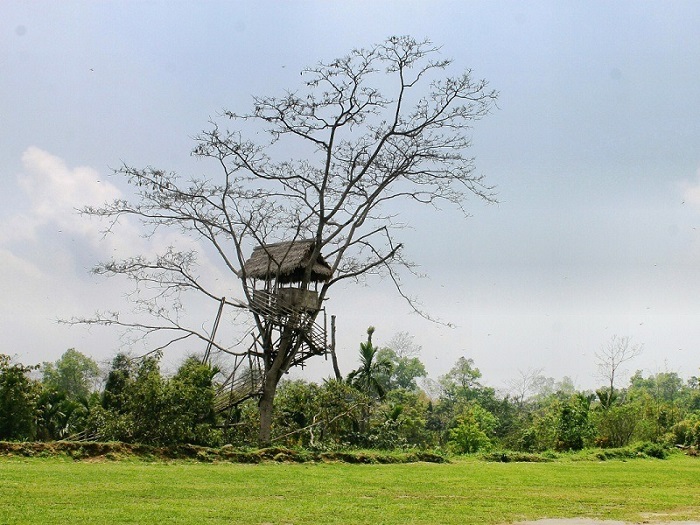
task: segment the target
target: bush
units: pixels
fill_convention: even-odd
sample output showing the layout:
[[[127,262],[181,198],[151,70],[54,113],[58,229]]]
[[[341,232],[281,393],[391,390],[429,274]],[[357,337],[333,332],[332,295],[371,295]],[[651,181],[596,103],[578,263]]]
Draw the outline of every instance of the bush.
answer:
[[[458,426],[449,430],[449,445],[454,452],[460,454],[474,453],[482,450],[486,450],[490,448],[492,444],[488,437],[479,427],[476,423],[469,421],[461,421]]]
[[[213,378],[217,371],[193,358],[186,359],[172,378],[163,378],[159,368],[159,354],[144,359],[132,370],[122,357],[115,358],[102,405],[93,406],[86,425],[89,436],[103,439],[160,446],[166,445],[189,444],[203,446],[216,446],[221,444],[223,437],[222,432],[215,428],[216,423]]]
[[[583,394],[579,393],[571,397],[571,399],[562,405],[556,429],[556,447],[558,451],[566,451],[570,450],[575,451],[583,449],[586,445],[586,442],[592,437],[593,427],[589,419],[591,398]]]
[[[581,452],[581,459],[592,458],[603,461],[617,459],[621,460],[643,458],[650,458],[665,459],[668,455],[668,449],[661,444],[649,442],[642,442],[635,445],[625,447],[590,450]]]
[[[367,444],[370,448],[382,450],[396,450],[409,448],[407,440],[400,434],[401,426],[399,421],[388,419],[381,424],[371,427],[367,439]]]
[[[36,429],[35,421],[36,417],[36,409],[39,392],[38,384],[28,377],[28,373],[37,367],[26,367],[20,364],[10,364],[10,357],[0,353],[0,440],[34,440]]]
[[[456,426],[448,431],[448,446],[456,453],[461,454],[472,453],[489,450],[493,445],[489,437],[493,432],[497,424],[497,420],[495,416],[482,407],[477,403],[470,403],[464,410],[463,414],[456,420]]]
[[[623,447],[628,445],[638,425],[640,416],[638,407],[631,405],[615,405],[597,414],[597,422],[598,436],[595,441],[597,445],[603,448],[608,448]]]
[[[700,419],[696,416],[692,416],[687,419],[682,420],[673,426],[666,440],[669,445],[676,445],[700,447]]]
[[[552,462],[557,456],[551,457],[551,455],[510,451],[495,451],[493,452],[484,454],[480,457],[485,461],[494,462],[502,462],[506,463],[511,462]]]
[[[644,442],[635,446],[635,450],[639,453],[649,457],[660,459],[666,459],[668,456],[668,449],[662,445],[657,443],[648,442]]]

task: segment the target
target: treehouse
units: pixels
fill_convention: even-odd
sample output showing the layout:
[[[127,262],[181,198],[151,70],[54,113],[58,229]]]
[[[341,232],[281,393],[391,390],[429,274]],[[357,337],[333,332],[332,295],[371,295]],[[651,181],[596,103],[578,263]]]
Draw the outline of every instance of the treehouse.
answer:
[[[312,240],[299,240],[259,246],[253,250],[251,257],[245,262],[244,271],[247,277],[253,279],[256,283],[251,300],[251,309],[260,313],[281,318],[303,313],[314,314],[320,309],[317,287],[319,283],[328,281],[331,276],[331,268],[321,255],[311,261],[316,243]],[[310,270],[308,282],[304,287],[304,278]],[[315,289],[310,289],[308,285],[313,285]],[[258,288],[257,283],[263,285]]]
[[[284,332],[293,336],[298,342],[299,351],[295,353],[291,366],[301,365],[308,358],[314,355],[325,355],[328,349],[326,331],[326,318],[318,292],[318,283],[327,282],[332,276],[330,265],[319,255],[314,259],[315,240],[298,240],[259,246],[253,250],[251,257],[245,263],[243,269],[246,277],[253,280],[254,287],[249,297],[249,309],[268,325],[270,330],[277,333],[277,341]],[[316,321],[320,312],[323,312],[321,326]],[[277,345],[273,341],[272,348]]]
[[[325,311],[322,307],[317,285],[328,281],[332,277],[331,267],[320,255],[313,259],[315,244],[314,240],[299,240],[258,246],[254,250],[242,267],[246,278],[252,280],[253,288],[249,294],[247,308],[256,315],[257,323],[251,333],[253,342],[244,356],[237,357],[231,374],[221,387],[217,400],[217,410],[226,411],[246,399],[261,395],[265,370],[281,349],[288,358],[284,365],[285,371],[294,366],[303,366],[307,359],[314,356],[327,355],[330,350],[327,340],[327,327]],[[322,324],[317,323],[320,315]]]

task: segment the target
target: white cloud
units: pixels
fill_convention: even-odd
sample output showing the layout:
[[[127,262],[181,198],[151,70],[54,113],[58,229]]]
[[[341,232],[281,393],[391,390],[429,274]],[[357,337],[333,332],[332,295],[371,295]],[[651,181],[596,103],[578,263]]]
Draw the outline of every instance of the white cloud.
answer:
[[[23,173],[17,176],[17,185],[30,204],[28,209],[21,211],[0,224],[0,243],[37,240],[39,228],[48,226],[55,232],[87,235],[95,230],[94,226],[80,216],[76,210],[85,205],[102,203],[120,197],[121,193],[117,187],[107,181],[103,181],[97,171],[88,167],[69,168],[62,159],[32,145],[22,154]]]
[[[7,336],[0,346],[0,353],[21,352],[20,358],[28,363],[56,359],[66,348],[75,347],[92,355],[107,357],[120,347],[119,334],[117,330],[98,328],[91,332],[82,327],[70,329],[55,320],[91,315],[94,311],[117,310],[127,313],[131,306],[125,301],[124,294],[133,286],[121,279],[100,279],[90,275],[87,269],[100,261],[137,255],[150,255],[163,252],[169,246],[200,251],[200,272],[209,280],[225,278],[217,267],[202,254],[196,240],[173,231],[159,231],[153,237],[144,238],[138,221],[121,218],[114,234],[104,236],[101,232],[105,224],[99,219],[82,216],[76,210],[87,205],[99,205],[125,196],[118,187],[104,179],[98,170],[90,167],[72,167],[63,159],[36,147],[30,147],[22,154],[22,173],[7,182],[15,182],[4,193],[4,216],[0,217],[0,285],[3,291],[3,300],[0,306],[0,331]]]
[[[22,173],[5,181],[7,188],[4,196],[5,214],[0,223],[0,282],[3,292],[3,300],[0,306],[0,331],[6,334],[0,352],[8,353],[21,352],[26,363],[54,359],[68,347],[93,346],[82,350],[91,351],[97,345],[87,342],[86,334],[57,324],[56,319],[90,313],[99,298],[114,291],[114,287],[95,286],[79,257],[101,253],[99,227],[79,215],[75,209],[88,204],[96,204],[119,197],[121,193],[116,186],[102,180],[98,171],[88,167],[69,167],[64,160],[36,147],[30,147],[22,154]],[[111,351],[115,344],[92,337],[97,341]]]
[[[164,251],[170,245],[196,249],[196,243],[178,234],[163,232],[144,240],[138,224],[126,218],[120,218],[116,234],[104,236],[102,232],[106,223],[97,218],[83,216],[77,211],[86,206],[99,206],[123,197],[123,192],[92,167],[85,166],[69,167],[66,161],[33,145],[22,154],[23,173],[17,176],[18,200],[24,197],[28,205],[0,223],[0,247],[6,247],[22,245],[26,248],[33,245],[39,250],[48,242],[52,242],[52,246],[65,253],[52,253],[53,260],[75,256],[76,244],[94,249],[97,260],[140,254],[146,255]],[[61,239],[73,239],[71,244]]]
[[[33,146],[26,150],[22,156],[23,165],[28,173],[21,177],[20,184],[27,192],[32,200],[34,211],[38,212],[47,217],[55,217],[65,212],[87,204],[98,204],[118,197],[122,194],[115,186],[108,182],[102,181],[98,172],[91,167],[77,167],[70,169],[62,159]]]

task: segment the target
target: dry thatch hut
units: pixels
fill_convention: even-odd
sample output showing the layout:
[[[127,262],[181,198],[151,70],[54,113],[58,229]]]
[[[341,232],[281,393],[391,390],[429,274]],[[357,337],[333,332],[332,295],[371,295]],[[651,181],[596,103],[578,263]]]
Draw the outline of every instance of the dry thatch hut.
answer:
[[[259,246],[254,249],[252,255],[244,264],[244,270],[247,277],[268,282],[275,280],[278,284],[285,284],[301,282],[308,266],[312,263],[311,282],[324,282],[329,280],[332,274],[330,266],[320,255],[315,261],[311,262],[311,256],[315,246],[315,240],[297,240]]]
[[[328,281],[332,275],[330,266],[320,255],[313,262],[311,258],[316,242],[312,240],[297,240],[266,245],[258,246],[244,265],[246,276],[265,283],[263,290],[255,289],[251,303],[254,310],[277,315],[288,314],[292,312],[315,312],[320,308],[318,295],[315,291],[287,286],[291,283],[302,283],[307,268],[311,265],[311,282],[316,283]]]

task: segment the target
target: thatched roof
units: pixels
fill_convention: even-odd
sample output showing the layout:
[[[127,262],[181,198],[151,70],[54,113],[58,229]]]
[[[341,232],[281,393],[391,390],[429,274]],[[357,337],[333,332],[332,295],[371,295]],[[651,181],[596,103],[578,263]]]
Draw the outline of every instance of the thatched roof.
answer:
[[[315,246],[314,240],[298,240],[289,242],[283,242],[255,247],[251,256],[245,263],[244,269],[247,276],[258,280],[270,280],[275,279],[279,283],[301,282],[306,269],[310,263],[310,258]],[[311,282],[317,282],[327,281],[331,276],[331,270],[329,264],[319,255],[318,259],[314,261],[311,276]]]

